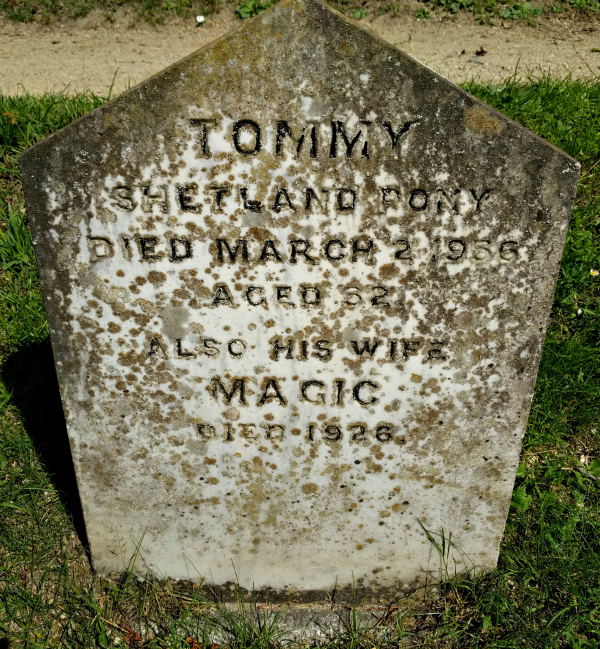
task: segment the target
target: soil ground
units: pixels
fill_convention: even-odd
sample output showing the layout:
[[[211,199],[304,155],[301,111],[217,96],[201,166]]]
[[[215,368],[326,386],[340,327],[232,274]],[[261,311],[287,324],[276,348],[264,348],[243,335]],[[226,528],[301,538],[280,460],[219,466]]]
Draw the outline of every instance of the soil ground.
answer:
[[[99,13],[93,13],[80,20],[45,26],[38,23],[19,24],[0,17],[0,92],[10,95],[25,91],[35,94],[67,88],[69,93],[89,89],[96,93],[106,94],[115,75],[115,91],[121,91],[129,85],[134,85],[239,25],[241,21],[229,10],[214,15],[201,27],[196,27],[195,21],[178,20],[155,28],[139,21],[131,28],[131,17],[123,12],[112,25]],[[561,78],[571,73],[575,78],[600,75],[600,52],[591,51],[600,48],[600,15],[563,14],[550,16],[534,26],[521,21],[500,21],[497,26],[477,25],[470,14],[451,16],[434,13],[431,19],[420,21],[406,10],[395,16],[386,15],[373,19],[363,19],[360,24],[455,82],[478,78],[483,81],[499,81],[510,75],[518,65],[520,71],[549,72]],[[477,56],[482,47],[487,53]]]
[[[131,18],[124,14],[111,25],[100,12],[75,21],[45,26],[38,23],[22,24],[0,18],[0,92],[10,95],[25,91],[35,94],[67,88],[69,93],[88,89],[106,95],[114,76],[116,92],[137,83],[236,27],[242,22],[230,10],[215,14],[201,27],[196,27],[195,21],[178,20],[155,28],[139,21],[131,29]],[[434,14],[431,19],[419,21],[406,10],[395,16],[385,16],[361,21],[361,25],[457,83],[473,78],[485,81],[499,81],[510,75],[518,65],[520,71],[550,72],[555,76],[596,76],[600,74],[600,52],[591,51],[600,48],[600,15],[564,14],[550,17],[534,26],[521,21],[504,21],[495,26],[477,25],[471,15],[446,16]],[[487,53],[477,56],[482,47]]]

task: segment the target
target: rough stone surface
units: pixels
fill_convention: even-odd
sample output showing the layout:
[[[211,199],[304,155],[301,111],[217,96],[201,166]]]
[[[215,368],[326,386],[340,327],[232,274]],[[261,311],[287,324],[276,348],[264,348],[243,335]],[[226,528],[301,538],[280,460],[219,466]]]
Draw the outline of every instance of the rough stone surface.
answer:
[[[424,533],[452,535],[457,568],[493,568],[497,558],[578,175],[578,163],[409,57],[314,0],[283,0],[279,5],[52,136],[23,155],[21,165],[51,330],[57,369],[94,564],[103,574],[122,570],[140,543],[136,569],[184,579],[206,579],[225,597],[233,582],[280,600],[316,601],[333,592],[348,600],[354,578],[357,596],[388,602],[439,570],[439,557]]]

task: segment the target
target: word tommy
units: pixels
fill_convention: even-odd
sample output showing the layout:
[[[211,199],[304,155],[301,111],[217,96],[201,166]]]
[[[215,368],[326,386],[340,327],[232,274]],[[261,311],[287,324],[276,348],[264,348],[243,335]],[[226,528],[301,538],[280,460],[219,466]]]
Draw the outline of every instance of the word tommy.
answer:
[[[223,138],[231,145],[231,150],[243,156],[254,156],[266,148],[276,157],[283,157],[288,150],[297,156],[304,153],[311,158],[359,157],[363,159],[369,159],[371,154],[370,148],[374,138],[380,148],[392,153],[398,150],[402,138],[420,122],[415,120],[398,123],[387,121],[376,122],[368,120],[361,120],[353,127],[339,120],[321,123],[312,122],[302,126],[291,125],[286,119],[268,123],[268,129],[263,124],[251,119],[243,119],[233,122],[229,131],[225,133],[218,127],[218,120],[214,118],[190,119],[190,126],[196,130],[199,157],[208,158],[212,157],[212,140],[218,138],[221,145]],[[274,131],[274,138],[266,136],[269,129]]]

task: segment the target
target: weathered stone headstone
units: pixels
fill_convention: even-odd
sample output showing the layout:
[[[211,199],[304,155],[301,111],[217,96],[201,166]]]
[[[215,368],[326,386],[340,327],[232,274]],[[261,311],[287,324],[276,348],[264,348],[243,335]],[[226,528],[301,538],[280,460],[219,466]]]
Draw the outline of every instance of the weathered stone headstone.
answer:
[[[218,586],[235,583],[282,598],[317,598],[326,591],[349,592],[354,578],[359,593],[378,599],[392,598],[439,567],[439,560],[423,529],[452,536],[457,568],[493,567],[497,559],[578,175],[578,163],[409,57],[314,0],[283,0],[278,6],[100,108],[23,154],[21,165],[72,450],[95,568],[103,572],[120,571],[141,542],[137,568],[176,578],[205,579]]]

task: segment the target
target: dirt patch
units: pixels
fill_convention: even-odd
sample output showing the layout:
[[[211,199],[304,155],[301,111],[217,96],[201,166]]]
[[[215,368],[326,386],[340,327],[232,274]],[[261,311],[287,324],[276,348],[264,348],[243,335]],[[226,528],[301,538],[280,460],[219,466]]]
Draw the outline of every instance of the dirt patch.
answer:
[[[195,27],[195,21],[176,21],[156,28],[139,23],[131,30],[130,20],[125,14],[111,26],[101,14],[92,14],[76,22],[44,26],[37,24],[16,24],[0,18],[0,93],[14,95],[24,90],[35,94],[67,88],[72,92],[88,89],[105,95],[115,76],[115,90],[120,91],[147,78],[239,25],[241,21],[228,10],[208,19],[203,27]],[[545,71],[561,77],[572,74],[575,78],[600,74],[600,53],[590,50],[600,48],[600,15],[551,17],[535,27],[516,21],[507,21],[495,26],[476,25],[470,14],[451,17],[434,14],[430,20],[419,21],[407,11],[397,15],[361,20],[361,25],[455,82],[460,82],[476,77],[484,81],[501,80],[513,72],[518,64],[521,71]]]
[[[575,78],[600,75],[600,54],[590,50],[600,47],[600,16],[572,15],[563,19],[550,18],[534,27],[524,22],[510,21],[501,22],[496,26],[476,25],[471,15],[461,15],[455,18],[440,17],[426,21],[396,18],[386,20],[384,16],[374,21],[370,27],[373,32],[453,81],[459,83],[475,77],[487,82],[504,79],[518,68],[523,74],[528,71],[550,73],[557,78],[571,74]]]

